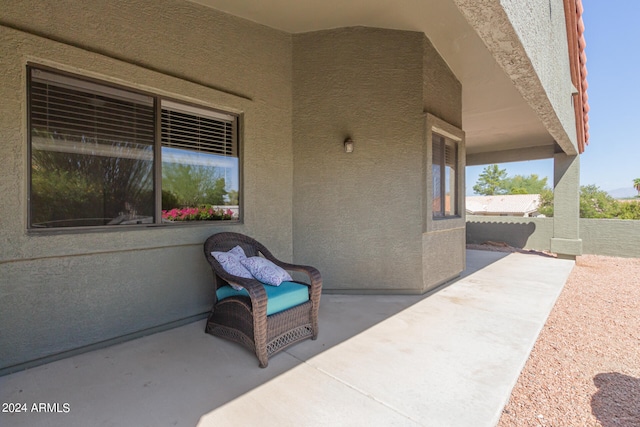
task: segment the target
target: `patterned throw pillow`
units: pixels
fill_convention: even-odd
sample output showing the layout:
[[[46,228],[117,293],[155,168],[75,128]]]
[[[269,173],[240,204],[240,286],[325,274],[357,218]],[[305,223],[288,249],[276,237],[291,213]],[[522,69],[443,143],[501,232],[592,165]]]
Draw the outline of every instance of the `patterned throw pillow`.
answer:
[[[228,252],[211,252],[212,256],[219,262],[224,270],[229,274],[243,278],[253,278],[253,277],[249,270],[241,264],[241,260],[247,258],[241,247],[237,246]],[[241,286],[231,283],[230,286],[237,290],[244,289]]]
[[[243,248],[238,245],[227,252],[230,254],[232,254],[238,257],[240,259],[238,260],[244,259],[248,258],[247,257],[243,249]]]
[[[285,270],[266,259],[257,256],[247,258],[240,261],[245,268],[252,274],[254,278],[265,284],[273,286],[279,286],[284,281],[291,281],[292,279],[290,275]]]

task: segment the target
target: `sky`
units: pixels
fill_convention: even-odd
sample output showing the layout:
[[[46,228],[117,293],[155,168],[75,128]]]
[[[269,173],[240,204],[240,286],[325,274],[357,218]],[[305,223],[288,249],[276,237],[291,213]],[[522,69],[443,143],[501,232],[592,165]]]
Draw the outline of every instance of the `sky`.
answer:
[[[580,171],[581,185],[593,184],[606,191],[629,188],[633,196],[633,180],[640,177],[640,138],[636,126],[640,125],[640,40],[640,0],[582,0],[584,10],[583,17],[586,41],[588,96],[590,108],[589,117],[589,144],[581,156]],[[553,182],[553,159],[546,160],[500,164],[501,169],[506,169],[509,176],[537,174],[541,177],[546,176],[551,187]],[[472,188],[484,166],[466,167],[467,196],[473,194]]]

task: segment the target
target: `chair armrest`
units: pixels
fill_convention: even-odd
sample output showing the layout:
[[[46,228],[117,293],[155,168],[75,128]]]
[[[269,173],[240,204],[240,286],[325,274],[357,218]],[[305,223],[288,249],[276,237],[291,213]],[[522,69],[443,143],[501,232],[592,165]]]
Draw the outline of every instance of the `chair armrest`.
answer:
[[[262,315],[266,316],[267,298],[266,292],[262,283],[255,279],[244,278],[232,275],[220,268],[214,273],[228,283],[232,283],[245,288],[249,294],[252,305],[252,311],[254,312],[254,316]]]
[[[310,291],[310,295],[313,300],[318,300],[322,289],[322,280],[320,272],[315,267],[286,263],[276,258],[265,246],[258,242],[253,242],[256,248],[264,257],[285,270],[302,272],[306,273],[310,280]]]
[[[292,264],[279,261],[277,262],[272,261],[277,265],[286,270],[291,271],[296,271],[305,273],[309,278],[312,283],[315,282],[322,283],[321,273],[315,267],[309,266]]]
[[[310,287],[310,298],[313,300],[319,298],[322,288],[322,278],[320,272],[315,267],[303,265],[292,264],[281,261],[269,254],[270,258],[265,253],[265,257],[281,268],[290,271],[296,271],[305,273],[309,277],[310,283],[306,285]]]

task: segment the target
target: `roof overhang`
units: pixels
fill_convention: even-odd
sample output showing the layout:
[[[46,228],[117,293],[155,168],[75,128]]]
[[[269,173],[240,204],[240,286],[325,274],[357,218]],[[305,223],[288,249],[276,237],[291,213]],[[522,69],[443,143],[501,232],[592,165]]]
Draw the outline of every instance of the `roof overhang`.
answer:
[[[491,52],[477,31],[469,22],[467,14],[463,14],[465,0],[325,0],[319,1],[273,0],[267,2],[259,0],[191,0],[198,3],[276,29],[294,34],[341,27],[364,26],[423,32],[430,40],[462,84],[463,128],[466,133],[467,153],[472,154],[538,147],[559,148],[570,154],[576,150],[564,131],[559,131],[557,126],[551,126],[535,105],[536,111],[531,104],[531,98],[526,101],[514,82]],[[500,6],[499,0],[489,0],[496,7]]]

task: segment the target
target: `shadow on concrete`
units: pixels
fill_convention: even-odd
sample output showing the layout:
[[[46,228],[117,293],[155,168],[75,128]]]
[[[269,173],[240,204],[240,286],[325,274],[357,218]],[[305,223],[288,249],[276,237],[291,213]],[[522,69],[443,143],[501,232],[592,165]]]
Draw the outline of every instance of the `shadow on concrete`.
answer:
[[[323,332],[316,341],[308,341],[300,343],[288,352],[303,360],[308,359],[353,337],[383,321],[392,317],[425,299],[440,292],[464,278],[485,268],[511,254],[510,252],[479,250],[466,250],[466,268],[459,276],[422,295],[402,295],[376,294],[364,295],[342,294],[323,294],[319,315],[319,326]]]
[[[594,383],[598,389],[591,399],[591,406],[593,414],[603,427],[635,427],[640,426],[640,379],[619,373],[615,372],[611,373],[603,373],[597,374],[594,378]]]
[[[466,253],[467,254],[466,261],[466,269],[461,273],[460,278],[463,278],[480,270],[502,259],[510,254],[510,251],[504,250],[505,251],[488,250],[484,248],[473,249],[467,248]],[[454,282],[460,279],[456,279],[450,283],[456,283]]]

